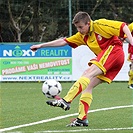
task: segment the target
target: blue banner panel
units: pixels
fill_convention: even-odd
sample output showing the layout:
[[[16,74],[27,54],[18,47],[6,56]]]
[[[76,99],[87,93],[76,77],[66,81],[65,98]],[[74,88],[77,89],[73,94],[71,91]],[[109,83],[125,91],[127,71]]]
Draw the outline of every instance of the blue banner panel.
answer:
[[[68,46],[56,47],[50,47],[38,49],[38,50],[34,52],[31,50],[30,49],[31,43],[23,43],[20,45],[19,43],[19,45],[16,43],[9,44],[3,43],[5,44],[1,44],[0,47],[1,52],[0,53],[0,57],[5,58],[16,58],[20,57],[27,58],[28,56],[28,58],[32,57],[30,58],[39,57],[72,57],[72,51],[71,47],[67,45]]]

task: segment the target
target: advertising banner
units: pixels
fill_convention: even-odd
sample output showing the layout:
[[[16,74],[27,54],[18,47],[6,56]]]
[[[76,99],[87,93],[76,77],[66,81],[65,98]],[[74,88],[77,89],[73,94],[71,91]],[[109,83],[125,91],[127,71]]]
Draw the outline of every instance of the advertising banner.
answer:
[[[59,81],[76,81],[88,67],[88,63],[90,59],[95,58],[95,55],[86,47],[88,46],[81,46],[75,49],[70,49],[72,48],[68,46],[58,47],[51,47],[38,49],[36,52],[34,52],[30,50],[30,46],[34,44],[32,43],[25,43],[19,44],[15,43],[9,44],[10,43],[5,44],[5,43],[0,45],[0,51],[1,49],[0,56],[0,81],[44,81],[48,79],[55,79]],[[124,43],[123,47],[125,54],[125,61],[123,66],[121,70],[114,80],[115,81],[128,81],[129,62],[127,61],[128,53],[127,54],[128,44]]]
[[[66,81],[72,80],[72,51],[70,47],[68,46],[52,48],[52,47],[45,48],[39,49],[35,52],[34,52],[30,50],[30,46],[34,44],[24,44],[18,45],[15,43],[13,44],[2,44],[0,45],[1,51],[0,55],[1,59],[1,69],[0,73],[1,77],[1,81],[43,81],[47,79],[55,79],[61,81]]]
[[[88,50],[90,49],[86,47],[88,46],[81,46],[77,48],[72,50],[72,55],[73,59],[72,57],[73,66],[72,64],[73,70],[72,68],[73,72],[73,79],[74,81],[78,79],[82,74],[89,66],[88,67],[88,63],[91,59],[95,58],[95,55],[91,52],[93,51]],[[128,78],[129,65],[130,63],[131,62],[127,61],[128,55],[128,44],[126,43],[123,44],[123,48],[125,55],[125,60],[122,68],[118,74],[115,78],[114,81],[128,81],[129,79],[128,80],[129,76]]]

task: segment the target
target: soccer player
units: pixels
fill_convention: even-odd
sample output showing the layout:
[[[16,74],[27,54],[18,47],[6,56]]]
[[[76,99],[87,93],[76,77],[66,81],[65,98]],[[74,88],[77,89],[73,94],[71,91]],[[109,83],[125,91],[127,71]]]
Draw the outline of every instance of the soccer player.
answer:
[[[132,63],[130,64],[129,65],[129,69],[128,73],[129,79],[128,84],[128,88],[133,89],[133,63]]]
[[[133,89],[133,46],[129,43],[128,45],[128,61],[130,62],[128,76],[129,76],[128,87],[128,88]],[[133,35],[133,21],[132,23],[128,25],[128,27],[132,35]],[[128,39],[125,40],[128,42],[130,42],[128,40]]]
[[[74,83],[66,95],[66,96],[58,100],[50,100],[46,102],[47,104],[52,106],[59,107],[65,110],[69,110],[71,102],[81,93],[82,93],[80,98],[79,101],[79,110],[78,112],[79,114],[77,118],[69,124],[66,126],[88,126],[88,121],[87,114],[91,104],[93,98],[92,96],[92,92],[93,88],[103,82],[111,83],[112,81],[116,76],[122,67],[124,62],[124,54],[122,45],[122,41],[117,37],[123,38],[125,33],[131,45],[133,45],[133,39],[130,31],[127,25],[123,22],[104,19],[101,19],[93,21],[90,17],[88,13],[80,11],[75,15],[73,19],[73,23],[77,29],[77,33],[67,38],[62,38],[52,41],[36,45],[31,46],[30,48],[34,51],[40,48],[51,46],[63,46],[68,44],[72,47],[75,48],[81,45],[85,45],[97,56],[88,63],[89,67],[83,72],[82,76]]]

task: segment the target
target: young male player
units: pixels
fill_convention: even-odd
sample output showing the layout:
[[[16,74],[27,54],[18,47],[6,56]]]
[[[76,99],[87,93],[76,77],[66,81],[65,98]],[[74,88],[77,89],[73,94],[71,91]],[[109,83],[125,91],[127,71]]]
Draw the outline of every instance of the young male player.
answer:
[[[128,45],[128,59],[126,59],[130,62],[128,74],[129,78],[128,84],[128,88],[133,89],[133,46],[129,43]],[[128,27],[132,35],[133,35],[133,21],[132,23],[128,25]],[[128,39],[125,40],[128,42],[130,42],[128,40]]]
[[[129,69],[128,73],[129,79],[128,84],[128,88],[133,89],[133,63],[132,63],[130,64],[129,65]]]
[[[73,100],[77,96],[82,92],[81,96],[79,100],[79,114],[77,118],[68,125],[66,126],[88,126],[87,113],[90,107],[93,98],[92,97],[92,89],[96,86],[103,82],[111,83],[111,82],[116,76],[122,67],[122,66],[124,62],[124,54],[122,46],[122,42],[118,39],[118,37],[123,38],[125,33],[131,45],[133,45],[133,39],[130,31],[127,25],[123,22],[104,19],[95,20],[95,21],[92,20],[87,12],[79,12],[74,16],[73,23],[77,29],[78,32],[72,36],[71,36],[67,38],[63,38],[48,42],[36,45],[31,46],[31,50],[35,51],[36,50],[40,48],[52,46],[56,47],[57,46],[63,46],[68,44],[72,47],[75,48],[81,45],[86,45],[96,56],[96,58],[92,59],[88,64],[88,69],[85,70],[82,75],[73,85],[70,89],[65,97],[59,100],[51,100],[47,101],[47,104],[53,106],[59,107],[65,110],[69,110],[70,109],[70,105]]]

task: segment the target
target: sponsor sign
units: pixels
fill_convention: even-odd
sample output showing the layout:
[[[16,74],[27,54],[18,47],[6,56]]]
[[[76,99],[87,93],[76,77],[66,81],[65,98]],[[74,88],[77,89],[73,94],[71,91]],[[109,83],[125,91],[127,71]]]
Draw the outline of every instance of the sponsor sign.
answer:
[[[62,81],[68,80],[72,80],[72,51],[70,47],[68,46],[52,48],[53,47],[48,48],[44,48],[40,49],[35,52],[31,51],[30,48],[31,44],[25,44],[17,45],[16,43],[14,44],[1,44],[1,55],[0,53],[1,61],[1,69],[0,73],[1,77],[1,81],[38,81],[36,80],[42,81],[48,79],[56,79]]]

